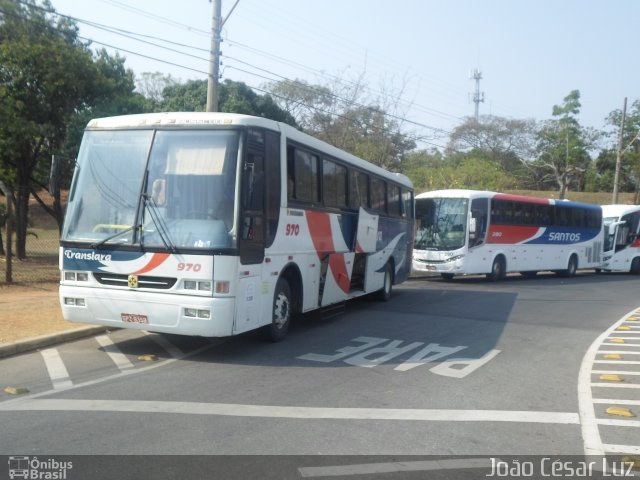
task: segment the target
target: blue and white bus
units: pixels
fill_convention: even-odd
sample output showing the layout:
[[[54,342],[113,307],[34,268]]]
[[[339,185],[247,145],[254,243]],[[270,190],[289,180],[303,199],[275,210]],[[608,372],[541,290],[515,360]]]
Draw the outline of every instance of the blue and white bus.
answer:
[[[634,274],[640,274],[640,205],[602,205],[605,236],[602,269],[606,271],[625,271]]]
[[[416,232],[412,265],[415,272],[436,272],[449,281],[456,275],[486,274],[489,279],[498,280],[510,272],[520,272],[526,276],[533,276],[539,271],[553,271],[566,276],[574,276],[577,269],[597,268],[601,267],[603,242],[602,211],[601,206],[485,191],[461,190],[439,190],[416,195]]]
[[[329,145],[284,124],[262,118],[224,113],[159,113],[96,119],[88,123],[81,145],[64,224],[60,250],[61,283],[59,293],[64,318],[71,321],[186,335],[229,336],[262,327],[271,340],[279,340],[286,334],[292,314],[314,310],[376,291],[383,300],[390,297],[393,284],[404,281],[410,273],[413,226],[413,188],[406,176],[392,173]]]

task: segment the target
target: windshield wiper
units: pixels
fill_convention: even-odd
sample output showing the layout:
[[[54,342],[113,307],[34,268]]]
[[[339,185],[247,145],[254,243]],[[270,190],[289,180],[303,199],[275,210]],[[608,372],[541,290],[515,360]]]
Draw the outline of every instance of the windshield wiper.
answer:
[[[150,207],[148,209],[150,216],[165,247],[172,253],[176,253],[176,248],[169,235],[166,225],[160,215],[159,215],[155,201],[151,195],[143,193],[144,205]]]
[[[107,242],[124,234],[140,228],[143,225],[132,225],[123,230],[121,230],[103,239],[98,242],[91,244],[90,247],[94,249],[97,249],[102,246]]]

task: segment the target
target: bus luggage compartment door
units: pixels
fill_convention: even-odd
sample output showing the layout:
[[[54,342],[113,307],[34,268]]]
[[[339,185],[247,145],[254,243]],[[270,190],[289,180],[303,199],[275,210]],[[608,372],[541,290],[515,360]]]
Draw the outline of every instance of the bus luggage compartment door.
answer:
[[[372,253],[376,251],[376,247],[378,236],[378,224],[379,216],[376,214],[372,214],[366,211],[364,208],[360,207],[358,218],[357,231],[354,248],[356,253]]]

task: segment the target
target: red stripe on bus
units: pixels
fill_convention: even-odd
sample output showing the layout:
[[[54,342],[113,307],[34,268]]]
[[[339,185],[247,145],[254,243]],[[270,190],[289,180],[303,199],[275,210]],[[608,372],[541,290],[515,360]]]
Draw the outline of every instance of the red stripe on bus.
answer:
[[[146,273],[156,268],[169,258],[170,254],[166,253],[154,253],[148,264],[137,271],[131,274],[141,274]]]
[[[496,194],[493,198],[498,200],[513,201],[545,205],[549,205],[550,203],[548,199],[509,194]]]
[[[316,251],[320,257],[323,254],[336,252],[335,251],[332,234],[329,214],[321,212],[305,211],[310,234]]]
[[[487,243],[498,244],[510,244],[519,243],[530,239],[536,235],[540,228],[533,226],[518,226],[496,225],[494,224],[489,227],[487,238]]]
[[[348,294],[350,289],[350,281],[349,276],[347,270],[344,254],[335,254],[330,256],[329,262],[329,266],[335,281],[342,291]]]

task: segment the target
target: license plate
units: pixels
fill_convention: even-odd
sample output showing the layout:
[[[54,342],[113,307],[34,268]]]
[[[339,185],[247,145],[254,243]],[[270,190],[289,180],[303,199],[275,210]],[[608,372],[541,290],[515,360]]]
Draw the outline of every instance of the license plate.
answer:
[[[121,313],[121,318],[123,322],[128,323],[132,323],[147,324],[149,323],[147,315],[137,314]]]
[[[434,265],[426,265],[426,269],[429,271],[434,271],[436,270],[436,266]]]

